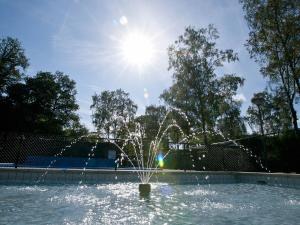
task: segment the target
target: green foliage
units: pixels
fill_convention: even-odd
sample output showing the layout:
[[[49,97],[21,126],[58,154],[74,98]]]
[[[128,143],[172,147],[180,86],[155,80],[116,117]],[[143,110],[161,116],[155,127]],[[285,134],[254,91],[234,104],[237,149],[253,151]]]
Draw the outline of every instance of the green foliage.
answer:
[[[80,124],[79,119],[79,118],[73,121],[72,122],[70,126],[64,130],[65,135],[69,137],[79,137],[85,135],[86,135],[90,132],[89,131],[84,125]]]
[[[76,91],[75,82],[66,75],[61,72],[57,72],[53,74],[49,72],[40,72],[32,77],[24,75],[25,70],[29,65],[25,52],[18,40],[10,37],[4,39],[0,39],[0,126],[1,131],[29,132],[49,134],[63,134],[78,135],[88,132],[79,122],[79,118],[76,112],[79,107],[75,101]]]
[[[244,83],[244,79],[240,77],[232,75],[225,75],[218,80],[218,100],[217,100],[219,108],[218,110],[219,116],[217,120],[217,126],[220,131],[227,137],[232,138],[237,138],[245,134],[246,134],[246,128],[244,123],[244,119],[241,117],[241,113],[240,109],[242,102],[238,101],[233,98],[236,94],[237,89]]]
[[[245,13],[245,17],[248,23],[250,29],[249,38],[246,45],[252,57],[261,64],[261,71],[263,75],[269,78],[272,83],[277,85],[280,90],[284,93],[287,104],[295,131],[298,129],[297,120],[297,114],[294,106],[296,94],[300,95],[300,38],[299,34],[300,30],[300,2],[293,0],[240,0],[243,6]]]
[[[129,98],[129,94],[120,89],[115,90],[117,91],[104,91],[100,93],[102,94],[92,96],[92,100],[93,102],[90,108],[93,110],[92,119],[93,117],[93,123],[96,127],[98,132],[104,133],[108,139],[112,134],[114,138],[119,138],[122,134],[125,124],[129,123],[133,120],[137,110],[137,105]]]
[[[271,95],[265,91],[266,92],[255,93],[252,99],[251,98],[252,105],[248,108],[247,112],[249,116],[248,115],[248,120],[252,130],[259,130],[260,134],[265,135],[263,134],[272,132],[272,126],[273,128],[272,119],[272,108]],[[254,128],[257,127],[259,128]]]
[[[7,88],[12,84],[14,84],[21,80],[24,71],[29,65],[27,57],[26,58],[24,50],[22,47],[20,42],[16,39],[10,38],[12,37],[8,37],[4,39],[0,39],[0,96],[6,93]]]
[[[180,36],[176,42],[168,48],[169,62],[169,70],[173,70],[173,85],[160,96],[167,104],[180,109],[187,115],[192,125],[194,131],[199,131],[204,134],[204,142],[208,144],[207,131],[214,129],[218,120],[222,116],[228,118],[235,116],[239,117],[239,110],[236,110],[234,114],[229,112],[228,108],[232,105],[240,106],[234,102],[233,97],[236,93],[238,87],[243,84],[243,79],[233,74],[227,75],[219,79],[217,78],[216,69],[223,66],[223,63],[229,63],[238,60],[237,54],[230,49],[224,50],[217,49],[215,41],[219,38],[217,30],[211,24],[207,28],[203,28],[197,30],[191,27],[186,28],[184,34]],[[236,121],[241,120],[238,117]]]
[[[52,133],[61,134],[65,131],[63,130],[71,127],[73,123],[79,120],[78,115],[75,113],[78,108],[75,97],[76,93],[75,82],[66,75],[60,72],[53,74],[49,72],[39,72],[35,77],[25,77],[25,83],[18,83],[10,85],[7,89],[7,96],[1,100],[4,107],[4,114],[1,118],[4,126],[3,130],[23,131],[41,133]]]
[[[243,116],[242,118],[240,108],[242,103],[238,102],[232,102],[231,104],[224,107],[225,108],[223,112],[217,122],[218,122],[217,126],[220,131],[221,131],[223,135],[232,139],[240,137],[246,134],[247,132]]]
[[[51,120],[55,123],[61,124],[61,127],[68,127],[73,120],[77,117],[74,113],[79,107],[76,103],[75,94],[76,96],[75,82],[61,72],[57,72],[54,74],[47,72],[39,72],[35,77],[31,78],[26,78],[26,84],[28,87],[28,100],[36,113],[34,114],[38,115],[37,123]],[[49,116],[52,117],[50,120]]]
[[[264,92],[255,93],[252,99],[251,98],[252,105],[250,105],[247,111],[247,120],[250,126],[254,132],[258,132],[263,135],[267,133],[279,133],[287,130],[291,128],[290,117],[288,110],[287,112],[288,107],[283,94],[279,92],[274,95],[271,94],[266,91],[262,91]]]
[[[154,140],[159,130],[159,128],[162,124],[164,117],[166,116],[167,110],[165,106],[159,106],[151,105],[146,107],[145,114],[140,116],[135,119],[136,122],[140,123],[143,128],[144,132],[144,138],[148,139],[149,140]]]

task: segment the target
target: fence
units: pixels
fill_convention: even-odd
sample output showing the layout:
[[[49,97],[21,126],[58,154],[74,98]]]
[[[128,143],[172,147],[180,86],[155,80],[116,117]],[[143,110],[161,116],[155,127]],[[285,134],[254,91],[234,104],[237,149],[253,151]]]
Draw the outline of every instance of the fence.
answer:
[[[111,143],[95,137],[82,137],[77,139],[59,136],[23,134],[0,133],[0,167],[45,167],[68,168],[116,168],[115,158],[120,157],[120,151]],[[185,144],[183,148],[171,149],[169,154],[165,159],[165,168],[173,169],[192,170],[229,171],[255,171],[259,170],[258,163],[256,163],[250,155],[241,148],[233,145],[215,144],[208,146],[193,146]],[[130,166],[127,159],[122,166]],[[118,142],[122,145],[122,140],[113,140]],[[133,157],[129,156],[134,163]]]
[[[176,169],[191,170],[223,171],[257,171],[262,170],[259,165],[253,157],[247,152],[241,148],[237,146],[231,145],[216,145],[204,146],[190,146],[186,145],[183,149],[174,151],[172,151],[166,161],[167,167]]]
[[[107,142],[103,142],[101,143],[92,137],[70,138],[58,136],[24,134],[14,134],[2,133],[0,136],[0,166],[29,167],[46,167],[69,168],[100,168],[115,167],[115,157],[108,156],[112,152],[116,152],[115,146]]]

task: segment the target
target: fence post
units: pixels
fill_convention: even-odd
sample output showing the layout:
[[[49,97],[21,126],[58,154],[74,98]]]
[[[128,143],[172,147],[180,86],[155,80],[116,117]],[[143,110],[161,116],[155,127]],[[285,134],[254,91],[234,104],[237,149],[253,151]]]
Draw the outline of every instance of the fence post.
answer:
[[[23,141],[25,140],[25,136],[24,135],[20,135],[22,136],[19,138],[19,141],[17,147],[18,148],[17,151],[15,162],[15,168],[18,168],[18,165],[21,153],[21,149],[23,145]]]
[[[0,156],[1,157],[0,159],[2,163],[2,159],[3,161],[6,154],[7,148],[8,137],[8,133],[6,131],[3,136],[4,136],[3,139],[3,147],[1,148],[1,152]]]
[[[222,153],[222,163],[223,171],[227,170],[225,168],[225,148],[223,147],[221,147],[223,155]]]
[[[185,163],[184,168],[184,172],[186,172],[188,165],[187,167],[188,161],[188,155],[186,151],[188,151],[187,147],[186,149],[186,144],[183,144],[184,158]]]
[[[262,156],[264,157],[262,157],[264,161],[266,169],[268,166],[268,160],[267,155],[266,142],[265,135],[262,136],[262,143],[263,145],[262,150],[263,148]]]

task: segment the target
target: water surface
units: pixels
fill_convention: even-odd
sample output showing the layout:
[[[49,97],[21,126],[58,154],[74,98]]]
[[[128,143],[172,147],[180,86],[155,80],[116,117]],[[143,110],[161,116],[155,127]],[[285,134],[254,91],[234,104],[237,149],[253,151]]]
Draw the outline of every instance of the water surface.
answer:
[[[119,184],[103,184],[88,186],[84,185],[78,186],[0,186],[0,224],[40,224],[94,224],[186,224],[211,224],[215,225],[222,224],[280,224],[293,225],[300,224],[300,190],[262,185],[246,184],[183,185],[153,184],[150,199],[140,199],[138,191],[138,183],[121,183]]]

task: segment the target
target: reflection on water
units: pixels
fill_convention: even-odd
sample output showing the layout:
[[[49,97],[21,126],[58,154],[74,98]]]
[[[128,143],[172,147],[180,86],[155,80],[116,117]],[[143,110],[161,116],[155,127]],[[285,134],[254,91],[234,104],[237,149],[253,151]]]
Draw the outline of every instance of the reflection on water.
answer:
[[[249,184],[203,185],[171,185],[160,183],[152,184],[150,198],[140,198],[137,183],[120,183],[118,184],[102,184],[90,186],[85,185],[73,186],[0,186],[1,195],[0,202],[0,224],[230,224],[234,222],[241,224],[293,224],[300,221],[300,190]]]

